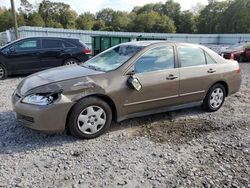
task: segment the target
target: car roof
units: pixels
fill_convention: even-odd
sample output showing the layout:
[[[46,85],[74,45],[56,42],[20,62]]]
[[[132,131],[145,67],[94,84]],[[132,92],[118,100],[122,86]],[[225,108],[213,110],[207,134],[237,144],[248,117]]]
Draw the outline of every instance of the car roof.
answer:
[[[72,40],[80,40],[77,38],[69,38],[59,37],[47,36],[43,36],[39,37],[35,36],[36,37],[26,37],[18,39],[18,40],[29,39],[38,39],[36,38],[45,39],[57,39]]]
[[[75,38],[70,38],[56,37],[47,36],[44,36],[40,37],[26,37],[20,38],[11,42],[6,44],[0,48],[1,50],[11,45],[16,43],[17,42],[22,41],[20,40],[31,39],[56,39],[71,40],[76,40],[74,41],[78,40],[79,42],[79,39]]]
[[[164,44],[164,43],[167,44],[176,44],[181,45],[196,46],[202,46],[198,44],[188,43],[186,43],[174,41],[158,40],[151,40],[147,41],[134,41],[120,44],[123,45],[128,45],[141,46],[146,47],[151,45]]]

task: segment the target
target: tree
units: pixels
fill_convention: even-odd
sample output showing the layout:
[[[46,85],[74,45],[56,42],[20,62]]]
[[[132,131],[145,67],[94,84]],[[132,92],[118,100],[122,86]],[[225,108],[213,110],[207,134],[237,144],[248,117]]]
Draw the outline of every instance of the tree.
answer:
[[[165,4],[161,3],[157,3],[153,4],[154,3],[147,4],[141,7],[135,7],[132,12],[136,13],[138,15],[143,13],[146,14],[150,14],[150,12],[158,12],[159,14],[164,16],[164,15],[172,19],[173,22],[174,20],[174,23],[177,29],[177,31],[179,31],[179,27],[180,19],[181,8],[180,4],[175,2],[172,0],[167,0]]]
[[[175,28],[173,20],[167,16],[163,15],[160,15],[159,13],[152,11],[149,13],[144,13],[138,14],[134,20],[133,19],[132,29],[133,31],[142,32],[159,32],[174,33],[176,30],[176,26]]]
[[[28,0],[21,0],[20,8],[18,10],[20,14],[23,14],[27,16],[32,13],[33,9],[33,5],[31,3],[30,4]]]
[[[94,24],[92,29],[95,31],[98,31],[103,29],[101,28],[105,28],[105,22],[102,20],[97,20]]]
[[[114,31],[126,31],[128,30],[128,26],[131,21],[130,18],[129,14],[127,12],[117,11],[113,13],[112,23],[111,25]]]
[[[112,24],[113,17],[115,12],[113,9],[109,8],[105,8],[105,9],[100,10],[102,11],[97,12],[96,16],[97,20],[102,20],[104,21],[106,26],[111,26]]]
[[[191,7],[190,12],[191,12],[196,16],[200,15],[200,12],[205,8],[204,4],[203,4],[199,2],[197,4]]]
[[[0,6],[0,31],[4,31],[12,27],[13,27],[13,19],[11,11],[11,9],[1,8]]]
[[[225,11],[228,7],[229,3],[225,1],[219,2],[220,1],[210,0],[209,4],[202,10],[198,19],[198,25],[197,25],[199,34],[200,33],[217,33],[221,32],[221,24],[228,24],[226,23],[222,23],[222,17]]]
[[[89,12],[85,12],[87,13],[84,13],[80,15],[79,16],[76,20],[76,28],[79,29],[88,30],[92,30],[95,23],[95,15]]]
[[[40,3],[38,12],[41,16],[45,22],[46,26],[53,27],[53,26],[58,27],[69,28],[73,28],[75,27],[75,23],[76,17],[77,16],[76,12],[70,9],[70,6],[64,3],[61,3],[51,2],[48,0],[44,0]]]
[[[43,19],[39,13],[35,12],[31,14],[28,19],[27,25],[31,26],[35,26],[44,27],[45,25],[45,23]]]
[[[222,17],[221,27],[221,31],[224,33],[249,33],[250,31],[250,0],[234,0],[225,11]]]
[[[59,17],[60,21],[58,21],[62,24],[63,28],[70,29],[74,29],[75,27],[76,20],[77,16],[77,14],[74,10],[68,9],[66,10],[61,10],[61,12],[59,16],[60,18]]]
[[[177,32],[179,32],[180,17],[181,11],[181,7],[179,3],[175,2],[172,0],[168,0],[163,6],[162,10],[162,14],[166,15],[167,16],[173,20],[175,25],[177,29]]]
[[[196,31],[196,26],[195,17],[192,12],[188,11],[183,11],[180,15],[180,19],[179,28],[178,32],[181,33],[195,33]]]

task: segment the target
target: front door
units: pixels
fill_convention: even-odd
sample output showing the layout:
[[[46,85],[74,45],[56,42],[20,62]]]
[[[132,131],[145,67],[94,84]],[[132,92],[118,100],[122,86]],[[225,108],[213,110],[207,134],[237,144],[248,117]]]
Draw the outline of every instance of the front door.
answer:
[[[124,100],[123,109],[123,114],[132,114],[144,111],[157,109],[161,107],[167,107],[177,103],[179,92],[179,71],[175,65],[175,58],[174,47],[170,45],[165,46],[156,47],[145,52],[134,64],[133,69],[135,73],[134,77],[138,79],[142,87],[140,91],[138,91],[131,89],[126,90],[128,98]]]
[[[27,73],[34,72],[39,70],[40,60],[40,39],[25,39],[9,47],[4,55],[6,63],[8,67],[8,69],[15,73]]]

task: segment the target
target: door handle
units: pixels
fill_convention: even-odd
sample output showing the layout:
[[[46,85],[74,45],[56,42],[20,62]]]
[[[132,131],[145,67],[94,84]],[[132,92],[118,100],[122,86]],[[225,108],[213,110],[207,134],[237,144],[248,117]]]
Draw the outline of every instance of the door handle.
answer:
[[[174,80],[178,78],[178,77],[175,76],[171,74],[165,79],[170,80]]]
[[[210,69],[206,72],[211,73],[215,73],[217,71],[215,70],[211,68],[212,69]]]

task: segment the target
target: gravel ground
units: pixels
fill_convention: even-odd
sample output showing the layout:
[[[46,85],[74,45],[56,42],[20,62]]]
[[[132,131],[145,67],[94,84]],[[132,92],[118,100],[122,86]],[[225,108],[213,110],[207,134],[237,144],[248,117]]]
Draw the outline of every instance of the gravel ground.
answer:
[[[78,140],[65,134],[55,135],[48,135],[36,132],[20,126],[16,123],[10,101],[11,95],[21,78],[13,78],[0,82],[0,187],[146,187],[235,187],[250,187],[250,64],[245,63],[241,65],[243,76],[243,83],[240,92],[226,99],[224,106],[221,110],[215,113],[205,113],[198,108],[184,110],[125,121],[121,123],[114,123],[110,132],[94,140]]]

